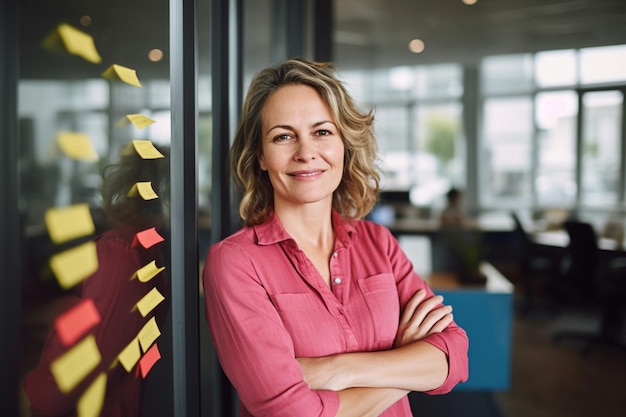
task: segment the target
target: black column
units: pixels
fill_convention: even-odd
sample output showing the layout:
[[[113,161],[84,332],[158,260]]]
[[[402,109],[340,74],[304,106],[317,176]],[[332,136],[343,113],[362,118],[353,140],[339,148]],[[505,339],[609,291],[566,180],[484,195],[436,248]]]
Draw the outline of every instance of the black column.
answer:
[[[196,0],[170,0],[170,72],[171,94],[171,265],[172,299],[173,387],[174,417],[199,416],[199,389],[200,385],[199,370],[199,327],[198,252],[197,219],[198,215],[197,170],[197,67]]]
[[[289,58],[305,57],[305,49],[304,44],[306,24],[304,13],[304,0],[274,0],[271,27],[271,58],[272,62],[276,63]]]
[[[466,142],[466,173],[467,183],[465,186],[465,196],[467,206],[471,209],[479,209],[480,193],[480,181],[476,180],[482,175],[479,169],[479,164],[481,156],[479,153],[482,148],[479,142],[478,121],[480,116],[479,111],[479,71],[475,64],[467,64],[464,66],[463,79],[464,91],[462,100],[463,106],[463,124]]]
[[[334,18],[334,14],[333,10],[334,4],[334,0],[314,0],[313,35],[313,59],[317,61],[331,61],[334,59],[333,44]]]
[[[2,274],[0,281],[0,359],[0,416],[18,416],[18,390],[20,339],[19,324],[21,320],[20,307],[21,292],[20,288],[21,270],[20,266],[21,254],[20,221],[18,205],[19,199],[19,177],[18,173],[19,137],[17,118],[17,86],[19,78],[18,67],[19,56],[17,0],[5,0],[0,3],[0,189],[2,193],[0,207],[0,267]]]
[[[242,0],[211,1],[211,52],[212,100],[212,147],[211,238],[212,243],[217,242],[235,231],[238,227],[238,203],[231,180],[229,158],[229,149],[234,135],[242,104],[243,76],[242,53],[243,9]],[[230,383],[219,366],[217,359],[213,352],[212,363],[215,371],[211,378],[213,383],[211,394],[214,398],[211,415],[229,417],[236,416],[236,395]]]

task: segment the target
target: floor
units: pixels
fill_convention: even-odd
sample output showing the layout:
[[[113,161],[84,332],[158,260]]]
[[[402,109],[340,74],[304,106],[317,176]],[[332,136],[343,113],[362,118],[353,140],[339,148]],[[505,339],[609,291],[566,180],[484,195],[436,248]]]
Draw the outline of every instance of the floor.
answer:
[[[595,345],[586,356],[582,352],[585,345],[571,341],[554,342],[554,334],[559,331],[574,330],[593,331],[597,329],[599,318],[597,306],[582,306],[572,302],[556,306],[540,299],[539,305],[553,307],[547,310],[541,307],[526,314],[516,314],[513,327],[512,376],[510,390],[493,394],[503,417],[589,417],[622,417],[626,415],[626,350],[604,344]],[[523,278],[513,270],[505,271],[515,282]],[[516,293],[516,300],[521,300],[521,294]]]
[[[514,314],[510,389],[503,392],[454,392],[438,398],[428,398],[423,394],[412,394],[411,401],[415,416],[424,417],[430,416],[445,417],[449,416],[494,417],[626,417],[626,349],[601,344],[593,347],[587,355],[582,354],[583,345],[569,341],[554,342],[553,335],[560,330],[594,330],[599,322],[596,308],[568,305],[554,310],[536,309],[527,314]],[[515,271],[506,271],[505,275],[513,277],[513,281],[521,278],[515,275]],[[516,302],[522,298],[516,293]]]

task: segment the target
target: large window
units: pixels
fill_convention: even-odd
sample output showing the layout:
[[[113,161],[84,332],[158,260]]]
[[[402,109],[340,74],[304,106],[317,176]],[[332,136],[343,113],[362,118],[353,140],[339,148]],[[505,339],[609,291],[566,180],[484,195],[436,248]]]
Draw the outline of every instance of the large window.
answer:
[[[463,93],[461,66],[454,64],[426,66],[402,66],[385,70],[361,71],[347,71],[341,75],[347,87],[364,110],[374,107],[375,111],[375,127],[380,153],[381,164],[384,172],[383,190],[410,190],[411,202],[417,206],[440,206],[444,204],[443,196],[451,186],[464,187],[466,179],[466,156],[465,135],[463,130],[461,97]]]
[[[605,91],[601,92],[590,92],[583,95],[583,128],[581,158],[581,168],[582,172],[581,185],[581,202],[584,206],[597,207],[616,207],[619,198],[620,166],[622,151],[621,129],[622,125],[623,103],[623,93],[618,91]]]
[[[606,47],[546,51],[530,54],[491,56],[482,59],[478,74],[478,96],[465,97],[462,66],[451,64],[394,67],[386,69],[345,71],[342,75],[349,89],[364,109],[374,108],[376,112],[376,130],[385,177],[382,188],[411,190],[412,204],[437,208],[442,202],[441,196],[451,185],[478,191],[472,198],[478,208],[512,208],[541,209],[555,207],[618,210],[624,207],[623,194],[623,147],[622,106],[626,69],[626,46]],[[463,102],[477,105],[477,132],[465,132]],[[467,170],[473,154],[477,156],[476,173]],[[477,141],[468,141],[475,133]]]
[[[578,111],[577,95],[571,91],[559,91],[557,92],[544,92],[536,95],[535,104],[535,124],[537,128],[536,143],[537,166],[534,178],[534,187],[537,199],[537,205],[547,207],[554,206],[565,207],[574,205],[576,194],[576,118]]]
[[[479,136],[480,204],[484,207],[524,207],[534,209],[557,207],[569,209],[600,209],[608,212],[624,209],[620,188],[624,185],[623,163],[623,84],[626,79],[626,46],[614,46],[575,50],[544,51],[533,55],[529,54],[498,56],[485,58],[481,64],[482,128]]]
[[[492,98],[485,101],[484,109],[481,151],[479,155],[482,161],[481,181],[482,201],[484,205],[491,206],[515,207],[522,201],[529,201],[531,194],[529,181],[531,177],[532,159],[532,103],[529,97],[516,97]]]

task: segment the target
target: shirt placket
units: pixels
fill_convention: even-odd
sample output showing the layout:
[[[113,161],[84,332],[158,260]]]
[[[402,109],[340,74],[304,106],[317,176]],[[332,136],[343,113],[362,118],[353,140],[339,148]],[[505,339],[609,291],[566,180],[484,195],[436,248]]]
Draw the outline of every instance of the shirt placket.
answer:
[[[341,260],[341,256],[347,256],[341,251],[335,250],[331,257],[330,263],[331,285],[331,290],[335,297],[335,303],[333,303],[337,310],[335,316],[343,328],[345,336],[347,352],[358,350],[358,344],[356,336],[345,309],[344,303],[346,299],[348,291],[349,278],[345,273]]]

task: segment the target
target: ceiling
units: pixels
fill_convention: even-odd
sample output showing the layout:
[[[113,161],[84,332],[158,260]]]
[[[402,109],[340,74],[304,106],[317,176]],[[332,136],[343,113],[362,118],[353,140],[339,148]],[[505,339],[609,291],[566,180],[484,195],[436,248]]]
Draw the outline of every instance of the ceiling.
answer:
[[[400,65],[441,62],[459,62],[474,63],[486,55],[621,44],[626,42],[626,0],[479,0],[472,6],[464,5],[461,0],[335,0],[334,53],[341,67],[377,68]],[[144,77],[159,77],[168,72],[167,59],[155,64],[146,60],[147,50],[160,47],[167,54],[169,45],[168,0],[20,0],[20,69],[23,78],[75,78],[103,70],[113,62],[140,69]],[[92,15],[92,25],[82,29],[93,35],[103,60],[97,68],[81,59],[41,51],[41,41],[61,21],[80,27],[79,20],[82,15]],[[246,36],[244,58],[269,51],[272,0],[245,0],[245,30]],[[209,48],[208,1],[197,0],[200,16],[199,48]],[[416,37],[424,41],[425,49],[420,55],[408,51],[408,42]],[[199,65],[207,65],[203,59]]]
[[[384,67],[390,65],[432,62],[474,62],[486,55],[528,52],[626,43],[626,0],[478,0],[473,6],[467,6],[460,0],[337,0],[337,21],[335,35],[337,56],[345,63],[353,62],[360,66]],[[425,49],[421,54],[413,54],[408,49],[408,42],[416,37],[424,41]]]

